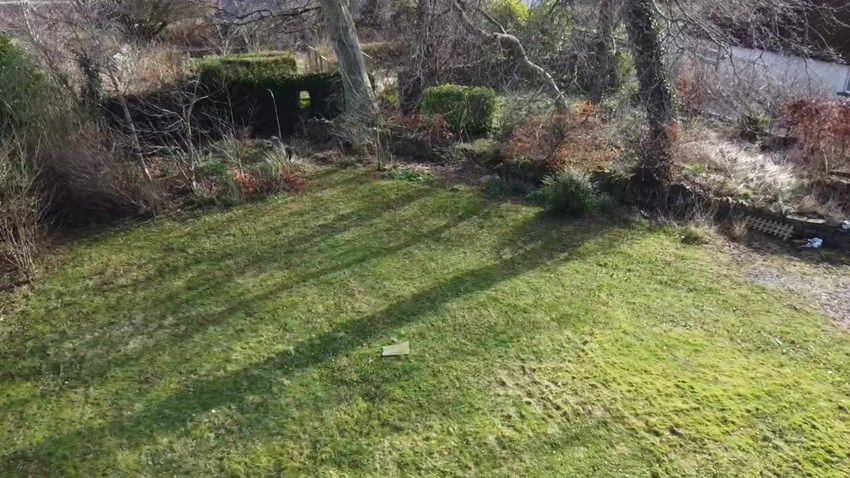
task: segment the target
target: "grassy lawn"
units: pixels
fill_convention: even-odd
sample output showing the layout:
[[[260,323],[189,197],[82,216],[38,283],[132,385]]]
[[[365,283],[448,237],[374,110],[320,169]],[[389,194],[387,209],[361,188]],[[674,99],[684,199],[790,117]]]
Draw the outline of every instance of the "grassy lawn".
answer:
[[[313,179],[312,191],[194,218],[161,220],[87,239],[65,247],[53,260],[49,276],[30,292],[16,292],[17,307],[0,324],[0,476],[203,476],[661,476],[846,476],[850,467],[850,335],[822,318],[793,306],[793,298],[748,284],[727,259],[704,247],[683,245],[674,232],[635,224],[551,222],[530,206],[489,201],[472,192],[372,179],[358,170],[322,170]],[[380,346],[409,339],[413,355],[406,359],[379,359]]]

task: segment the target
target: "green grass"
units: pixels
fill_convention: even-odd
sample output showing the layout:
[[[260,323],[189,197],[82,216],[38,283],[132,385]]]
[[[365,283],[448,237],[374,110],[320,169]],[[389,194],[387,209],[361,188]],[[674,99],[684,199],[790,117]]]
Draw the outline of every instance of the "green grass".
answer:
[[[156,221],[69,244],[53,261],[49,275],[31,291],[16,292],[17,309],[0,323],[0,476],[204,476],[800,476],[839,477],[850,471],[850,337],[819,316],[793,308],[791,298],[747,284],[727,261],[703,246],[684,245],[675,232],[643,225],[551,222],[530,206],[484,200],[475,193],[370,177],[352,169],[317,171],[309,194],[276,198],[200,217]],[[405,359],[379,359],[380,346],[409,339],[413,355]]]

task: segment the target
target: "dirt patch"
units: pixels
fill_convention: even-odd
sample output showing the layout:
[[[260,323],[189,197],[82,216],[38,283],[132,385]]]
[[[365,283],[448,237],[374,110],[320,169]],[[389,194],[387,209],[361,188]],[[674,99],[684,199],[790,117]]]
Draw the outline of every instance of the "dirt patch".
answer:
[[[831,257],[829,252],[811,251],[798,252],[789,250],[790,246],[777,244],[766,244],[760,242],[747,244],[727,243],[725,247],[743,269],[746,276],[754,282],[769,288],[786,291],[799,298],[801,306],[816,310],[838,322],[844,327],[850,329],[850,259],[839,257]]]

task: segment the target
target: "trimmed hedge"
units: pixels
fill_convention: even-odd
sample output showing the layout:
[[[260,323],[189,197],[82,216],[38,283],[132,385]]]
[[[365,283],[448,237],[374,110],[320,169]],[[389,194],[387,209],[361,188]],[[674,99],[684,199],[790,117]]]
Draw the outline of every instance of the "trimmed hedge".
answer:
[[[447,84],[427,88],[424,92],[422,108],[422,113],[428,116],[442,115],[446,120],[455,134],[475,135],[488,133],[492,128],[497,108],[497,99],[495,91],[489,88],[481,87],[468,87],[451,84]]]
[[[297,75],[294,57],[286,53],[265,53],[202,58],[192,65],[195,77],[184,83],[142,96],[127,97],[134,120],[140,128],[143,141],[154,144],[167,143],[169,126],[179,119],[163,115],[162,111],[181,111],[180,98],[203,97],[193,108],[193,123],[199,135],[219,136],[232,126],[248,130],[254,136],[264,137],[281,135],[287,137],[299,131],[304,119],[317,117],[332,118],[343,110],[343,92],[341,75],[337,73],[318,73]],[[105,105],[116,123],[122,124],[120,105],[116,99],[109,99]],[[302,92],[309,94],[309,103],[302,104]]]
[[[259,52],[255,53],[240,54],[221,56],[208,56],[197,61],[194,66],[195,71],[202,76],[207,75],[232,76],[241,78],[250,77],[255,77],[259,79],[270,77],[277,77],[281,75],[293,75],[297,73],[297,64],[295,59],[291,54],[284,52]]]
[[[283,134],[288,135],[295,131],[305,117],[333,117],[341,111],[343,102],[343,92],[341,76],[337,73],[318,73],[298,75],[295,59],[288,53],[267,52],[263,53],[206,58],[199,61],[196,67],[201,86],[213,102],[233,112],[235,122],[251,126],[256,135],[277,135],[278,121]],[[310,96],[309,108],[301,108],[301,93],[306,91]]]
[[[295,121],[303,116],[316,117],[333,117],[341,111],[343,100],[342,79],[340,73],[315,73],[300,75],[266,75],[250,74],[240,75],[230,72],[222,74],[213,70],[206,70],[199,79],[201,87],[212,101],[237,104],[241,107],[247,107],[247,103],[251,103],[251,107],[263,109],[270,107],[268,113],[275,114],[274,106],[277,106],[276,114],[280,116],[281,123]],[[301,106],[301,94],[304,90],[309,94],[310,106],[304,110]]]

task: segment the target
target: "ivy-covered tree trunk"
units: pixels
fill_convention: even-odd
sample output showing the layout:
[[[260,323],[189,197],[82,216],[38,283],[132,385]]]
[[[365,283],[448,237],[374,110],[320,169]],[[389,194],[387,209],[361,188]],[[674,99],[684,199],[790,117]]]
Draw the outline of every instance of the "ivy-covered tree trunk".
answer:
[[[658,19],[652,0],[626,0],[625,11],[625,19],[628,33],[633,50],[640,87],[640,97],[646,109],[649,133],[646,143],[642,146],[640,171],[642,179],[647,182],[660,183],[668,181],[671,175],[671,151],[677,116],[675,100],[665,63],[664,50],[658,27]]]
[[[349,0],[320,0],[322,11],[326,20],[327,29],[336,54],[343,80],[346,112],[372,116],[378,111],[373,90],[369,80],[361,46],[349,5]]]

